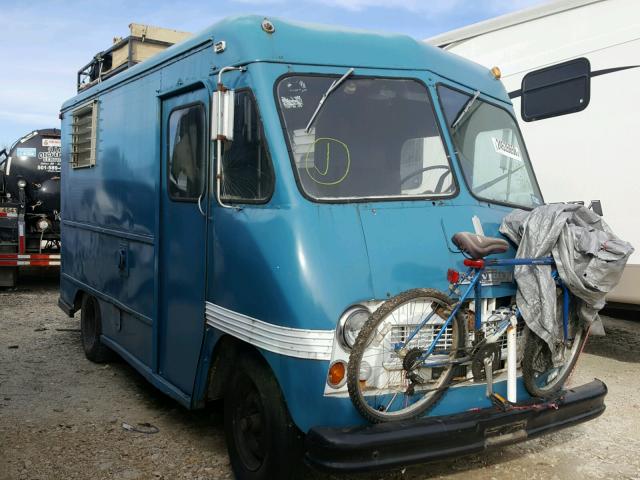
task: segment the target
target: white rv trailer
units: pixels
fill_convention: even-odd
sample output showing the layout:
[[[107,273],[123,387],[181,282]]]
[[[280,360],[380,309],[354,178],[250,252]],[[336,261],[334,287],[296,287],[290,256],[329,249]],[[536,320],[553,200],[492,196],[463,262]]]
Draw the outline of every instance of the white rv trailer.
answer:
[[[608,297],[609,302],[640,305],[640,0],[565,0],[550,3],[488,20],[430,38],[425,41],[489,67],[498,66],[502,74],[502,80],[510,94],[546,202],[601,200],[605,220],[620,237],[632,243],[637,249],[628,263],[620,283]]]

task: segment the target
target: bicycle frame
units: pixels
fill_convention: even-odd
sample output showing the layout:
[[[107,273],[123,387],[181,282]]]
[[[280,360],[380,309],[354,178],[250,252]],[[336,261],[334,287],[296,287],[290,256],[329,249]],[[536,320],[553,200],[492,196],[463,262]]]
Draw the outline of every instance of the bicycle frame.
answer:
[[[463,304],[473,293],[476,306],[474,330],[479,331],[482,327],[482,312],[479,307],[482,297],[482,286],[481,277],[487,267],[513,266],[524,265],[548,265],[554,267],[556,263],[552,257],[542,257],[540,258],[502,259],[481,259],[477,260],[465,259],[464,263],[469,269],[453,286],[454,290],[461,285],[463,281],[471,278],[465,291],[459,298],[453,310],[431,343],[428,349],[423,352],[417,361],[422,362],[433,353],[438,342],[457,314]],[[564,340],[569,340],[568,326],[570,297],[568,289],[558,276],[557,270],[553,269],[551,274],[557,285],[562,288],[563,296],[563,307],[562,311]],[[432,310],[417,326],[405,340],[394,345],[394,349],[398,351],[405,347],[434,315],[436,310]],[[510,321],[506,319],[496,330],[503,333]],[[442,363],[432,365],[428,364],[422,364],[428,367],[442,366]]]

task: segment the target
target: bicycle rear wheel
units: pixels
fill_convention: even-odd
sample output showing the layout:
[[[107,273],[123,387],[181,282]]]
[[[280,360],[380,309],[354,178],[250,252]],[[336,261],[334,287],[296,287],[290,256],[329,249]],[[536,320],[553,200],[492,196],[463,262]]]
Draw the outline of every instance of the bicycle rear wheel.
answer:
[[[442,292],[432,289],[415,289],[400,294],[384,302],[369,318],[358,335],[350,356],[347,372],[347,382],[349,394],[354,405],[364,418],[375,423],[404,420],[418,416],[436,403],[449,385],[454,374],[455,366],[452,362],[464,348],[465,330],[462,315],[456,315],[437,343],[435,351],[420,363],[417,359],[428,349],[450,314],[453,301]],[[423,320],[432,313],[431,318],[401,350],[397,351],[396,345],[405,342]]]

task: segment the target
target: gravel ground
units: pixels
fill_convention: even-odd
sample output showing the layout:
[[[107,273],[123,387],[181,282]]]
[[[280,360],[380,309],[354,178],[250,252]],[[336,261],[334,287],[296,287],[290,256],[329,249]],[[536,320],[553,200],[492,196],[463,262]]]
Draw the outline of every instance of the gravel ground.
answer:
[[[156,390],[123,361],[98,366],[85,359],[80,344],[78,319],[67,319],[57,306],[57,278],[22,278],[20,287],[14,291],[0,290],[0,479],[205,479],[232,478],[223,432],[221,405],[215,404],[205,412],[189,412]],[[389,472],[343,477],[353,479],[417,479],[436,478],[459,479],[640,479],[640,407],[638,369],[640,358],[640,321],[605,318],[608,337],[592,338],[571,381],[577,385],[596,377],[605,381],[609,388],[606,412],[596,420],[535,440],[477,455]],[[160,430],[153,435],[124,430],[122,423],[133,425],[150,423]]]

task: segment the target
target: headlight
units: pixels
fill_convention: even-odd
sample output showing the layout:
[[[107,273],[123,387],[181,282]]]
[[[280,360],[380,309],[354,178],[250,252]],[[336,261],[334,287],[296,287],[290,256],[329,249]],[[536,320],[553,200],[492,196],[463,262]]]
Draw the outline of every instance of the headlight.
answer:
[[[50,229],[51,225],[51,223],[47,218],[43,217],[36,222],[36,227],[40,232],[44,232],[49,229]]]
[[[26,187],[27,185],[27,181],[21,178],[17,182],[17,186],[22,189]]]
[[[338,341],[344,349],[351,350],[360,331],[371,314],[368,309],[360,305],[357,305],[348,309],[341,318],[336,332]]]

